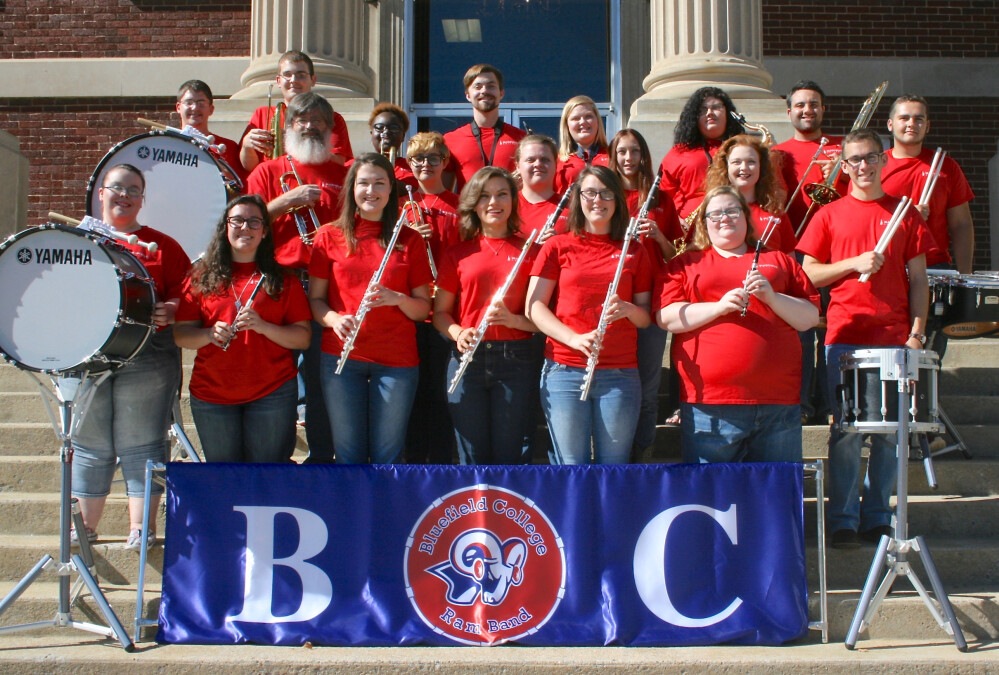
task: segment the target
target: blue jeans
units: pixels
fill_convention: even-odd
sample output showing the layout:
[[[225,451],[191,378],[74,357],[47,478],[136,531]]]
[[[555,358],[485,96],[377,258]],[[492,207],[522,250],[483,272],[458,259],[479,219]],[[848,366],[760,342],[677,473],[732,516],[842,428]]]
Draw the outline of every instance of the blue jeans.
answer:
[[[524,436],[536,426],[535,405],[531,393],[537,386],[533,342],[528,340],[482,342],[454,392],[447,397],[454,425],[461,464],[527,464],[532,459],[525,451]],[[447,382],[451,381],[458,369],[461,356],[454,350],[447,371]]]
[[[408,424],[405,455],[407,464],[453,464],[454,430],[448,404],[446,375],[450,356],[449,340],[439,333],[430,323],[418,322],[416,326],[416,340],[420,361],[417,391]]]
[[[835,387],[841,384],[840,356],[853,351],[872,347],[860,345],[834,344],[826,346],[826,359],[830,386],[829,394],[833,407],[835,421],[831,430],[829,445],[829,497],[827,521],[831,532],[843,529],[864,531],[881,526],[890,525],[892,511],[890,500],[897,478],[896,436],[888,434],[870,434],[871,448],[864,484],[862,503],[859,485],[862,441],[864,434],[844,432],[839,429],[841,410],[835,395]]]
[[[162,462],[167,460],[169,445],[167,436],[174,400],[178,397],[181,379],[180,353],[173,341],[172,330],[168,329],[153,335],[139,354],[98,386],[89,410],[73,440],[74,456],[72,467],[73,496],[87,498],[98,498],[108,496],[117,461],[121,466],[128,496],[141,498],[144,494],[146,460]],[[162,494],[163,488],[154,483],[152,494]]]
[[[306,438],[309,448],[309,455],[304,463],[332,463],[334,459],[334,446],[332,430],[324,401],[324,394],[321,376],[321,358],[325,356],[321,349],[323,326],[312,320],[312,336],[309,348],[300,353],[299,373],[304,389],[306,406],[305,419]]]
[[[407,425],[416,390],[419,372],[418,367],[394,367],[349,359],[339,376],[335,372],[339,356],[323,352],[321,360],[323,391],[331,427],[335,429],[334,442],[337,463],[350,464],[374,463],[379,464],[393,463],[399,460],[404,448]]]
[[[712,404],[696,404],[684,403],[681,407],[681,444],[683,462],[693,463],[738,462],[797,462],[802,460],[802,439],[799,406],[794,404],[787,405],[769,404],[762,405]]]
[[[638,418],[638,408],[641,396],[640,378],[636,369],[598,369],[595,373],[587,401],[580,401],[581,387],[585,377],[585,368],[569,367],[546,359],[541,378],[541,401],[553,444],[552,460],[556,464],[591,464],[591,452],[596,464],[623,464],[629,462]]]
[[[641,402],[637,427],[633,444],[636,450],[643,450],[654,444],[656,436],[656,424],[659,402],[659,392],[662,373],[662,363],[668,336],[668,332],[662,329],[654,322],[647,327],[638,330],[637,348],[638,368],[641,384]]]
[[[297,409],[297,382],[293,377],[271,393],[259,399],[242,404],[214,404],[191,396],[191,410],[207,462],[288,463],[295,448]]]

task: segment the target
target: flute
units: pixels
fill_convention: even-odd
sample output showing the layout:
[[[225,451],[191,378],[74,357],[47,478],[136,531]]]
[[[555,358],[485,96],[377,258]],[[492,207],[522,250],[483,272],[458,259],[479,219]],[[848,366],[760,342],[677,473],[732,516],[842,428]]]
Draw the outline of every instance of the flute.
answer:
[[[475,353],[489,325],[485,314],[476,328],[470,347],[462,355],[458,369],[448,387],[448,394],[452,394],[463,376]],[[495,304],[503,301],[527,255],[537,235],[537,231],[530,234],[511,270],[501,286],[492,297],[487,308]]]
[[[262,288],[267,275],[262,273],[261,276],[246,302],[245,308],[250,308],[257,294]],[[229,335],[221,346],[222,351],[227,351],[238,330],[235,326],[235,320],[234,323],[231,327],[231,331]],[[239,312],[241,309],[237,300],[237,317]]]
[[[630,243],[636,236],[639,223],[639,219],[635,217],[630,220],[622,245],[619,261],[613,278],[609,286],[595,333],[593,345],[590,350],[585,371],[584,380],[580,388],[581,392],[580,401],[586,401],[592,384],[607,328],[609,324],[608,308],[611,297],[616,294],[625,265],[628,250]]]
[[[762,236],[757,240],[754,258],[750,269],[747,273],[747,281],[749,275],[757,270],[762,247],[765,246],[770,237],[776,229],[780,221],[779,217],[772,215],[769,217]],[[747,313],[749,303],[747,298],[747,303],[740,311],[740,316],[745,317]],[[744,291],[747,285],[744,283]]]
[[[366,289],[361,302],[354,316],[353,328],[344,341],[342,351],[337,363],[335,374],[340,375],[354,346],[356,338],[366,315],[371,308],[370,299],[374,286],[380,283],[403,226],[407,219],[405,211],[402,212],[394,227],[383,258],[379,266],[374,273]]]
[[[894,235],[907,211],[912,202],[908,196],[902,197],[885,230],[882,234],[874,250],[876,253],[883,254]],[[859,279],[860,283],[866,283],[870,278],[872,273],[866,272],[861,275]]]
[[[920,205],[927,205],[934,189],[942,169],[942,165],[947,153],[941,147],[937,147],[918,203]]]

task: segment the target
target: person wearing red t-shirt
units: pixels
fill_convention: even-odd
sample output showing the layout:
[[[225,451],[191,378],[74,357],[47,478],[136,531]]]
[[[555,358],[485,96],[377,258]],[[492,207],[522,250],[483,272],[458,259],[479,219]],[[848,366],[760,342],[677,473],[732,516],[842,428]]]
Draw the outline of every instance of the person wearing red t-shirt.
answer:
[[[459,191],[477,170],[485,166],[498,166],[510,171],[514,169],[513,156],[519,142],[526,134],[523,130],[503,122],[498,109],[504,95],[503,75],[497,68],[487,64],[477,64],[468,69],[463,79],[466,98],[472,106],[472,122],[443,135],[452,157],[448,167],[448,181],[453,177],[455,190]]]
[[[565,232],[566,215],[564,209],[551,228],[545,230],[548,220],[557,209],[563,195],[569,190],[567,186],[561,195],[555,191],[554,185],[557,148],[551,137],[539,134],[531,134],[522,139],[515,154],[516,171],[521,183],[518,199],[518,208],[521,235],[527,236],[537,231],[536,243],[540,244],[555,234]]]
[[[406,449],[406,463],[452,464],[455,446],[454,428],[448,407],[446,373],[451,352],[448,343],[428,320],[417,323],[417,346],[420,359],[418,388],[407,428]],[[434,132],[419,132],[412,137],[406,147],[406,157],[419,188],[411,193],[418,208],[414,212],[408,205],[407,224],[422,236],[436,275],[440,274],[440,262],[448,250],[460,241],[457,209],[458,197],[444,187],[443,172],[449,158],[449,152],[441,134]]]
[[[672,350],[681,384],[681,447],[684,462],[800,461],[802,454],[801,422],[798,408],[801,362],[798,332],[818,323],[818,293],[793,257],[783,252],[756,248],[757,240],[749,225],[751,211],[738,188],[726,184],[710,189],[705,198],[705,208],[698,213],[693,248],[669,262],[659,298],[658,324],[673,333]]]
[[[173,340],[172,325],[190,261],[183,249],[173,238],[137,222],[145,188],[144,175],[133,165],[119,164],[108,169],[98,193],[104,222],[117,232],[136,235],[141,243],[156,244],[156,251],[151,251],[137,243],[117,242],[143,264],[154,282],[156,299],[151,318],[156,329],[138,353],[96,387],[89,410],[73,439],[72,494],[78,499],[86,532],[73,531],[71,537],[75,542],[84,536],[91,541],[97,540],[96,530],[103,513],[116,465],[120,463],[126,486],[130,527],[126,548],[137,549],[141,546],[146,460],[162,462],[170,449],[167,435],[174,401],[178,395],[181,379],[180,354]],[[163,489],[154,485],[151,494],[150,510],[155,513]],[[150,546],[156,541],[155,533],[150,532],[147,541]]]
[[[842,382],[839,357],[862,348],[906,348],[920,350],[924,346],[929,293],[925,259],[934,242],[920,215],[911,208],[883,253],[874,250],[900,200],[884,193],[880,178],[884,157],[879,136],[869,129],[849,133],[843,142],[843,170],[851,180],[850,194],[819,209],[798,245],[798,251],[804,255],[803,268],[817,287],[830,287],[830,302],[827,313],[826,357],[831,401],[833,388]],[[830,494],[828,517],[832,547],[851,548],[859,546],[858,529],[868,541],[878,541],[882,535],[890,535],[891,497],[897,473],[895,437],[870,433],[871,446],[862,504],[858,490],[863,434],[841,432],[838,406],[834,408],[835,421],[829,443]],[[871,274],[867,282],[860,282],[859,275]]]
[[[607,139],[602,119],[594,101],[590,97],[581,95],[570,99],[564,106],[560,122],[558,165],[555,178],[555,190],[561,193],[570,187],[584,167],[594,165],[607,166],[609,160]]]
[[[896,99],[892,105],[887,126],[893,137],[893,146],[887,154],[887,161],[882,173],[882,182],[885,192],[896,197],[909,196],[913,201],[914,206],[924,218],[937,245],[927,256],[927,267],[941,266],[955,269],[962,274],[972,274],[974,246],[974,227],[969,204],[974,195],[964,174],[957,162],[949,154],[943,158],[939,177],[927,203],[919,203],[935,152],[923,146],[930,127],[927,101],[920,96],[906,95]]]
[[[417,184],[410,165],[402,155],[401,146],[410,125],[409,117],[403,109],[393,103],[383,102],[375,106],[369,116],[368,122],[371,141],[373,150],[390,158],[394,157],[394,175],[396,179],[406,185],[416,188]],[[345,167],[351,166],[353,160],[347,160]]]
[[[685,219],[702,204],[704,193],[704,181],[713,156],[723,141],[731,137],[745,132],[743,125],[732,116],[736,109],[729,96],[718,87],[703,87],[693,93],[682,110],[675,128],[673,145],[661,162],[662,188],[672,198],[679,217]],[[688,239],[693,233],[689,227],[686,231]]]
[[[662,374],[662,366],[668,334],[653,322],[638,331],[638,366],[642,389],[642,397],[640,415],[633,445],[636,456],[654,444],[658,415],[659,391]],[[623,129],[616,134],[609,145],[609,168],[617,173],[623,185],[630,216],[635,217],[646,201],[654,180],[651,155],[646,141],[640,133],[631,129]],[[645,248],[655,274],[659,274],[676,252],[673,242],[683,237],[683,233],[671,199],[660,189],[654,197],[646,219],[639,227],[640,240]]]
[[[255,110],[240,140],[239,160],[246,172],[250,172],[265,159],[274,159],[276,140],[271,131],[275,126],[275,118],[277,114],[276,129],[288,129],[285,112],[296,95],[311,92],[317,82],[313,62],[308,55],[300,51],[293,50],[283,53],[278,64],[278,73],[275,79],[283,100],[273,107],[263,106]],[[329,140],[330,158],[341,165],[353,157],[346,121],[339,113],[333,112],[330,127],[331,132]]]
[[[216,156],[225,163],[224,168],[231,169],[233,177],[240,181],[240,191],[247,178],[248,173],[241,164],[239,156],[239,144],[225,137],[209,131],[209,118],[214,112],[213,94],[209,86],[201,80],[188,80],[179,87],[175,108],[180,120],[182,128],[191,127],[205,136],[213,137],[213,143],[218,152]]]
[[[434,303],[434,326],[455,344],[447,371],[448,382],[453,382],[464,356],[478,339],[478,347],[449,399],[461,464],[527,464],[532,460],[523,442],[535,425],[537,371],[532,354],[532,334],[538,330],[523,312],[529,272],[537,248],[532,246],[503,299],[494,297],[509,276],[527,241],[518,234],[516,184],[509,172],[494,166],[480,169],[463,188],[459,208],[465,240],[449,249],[442,260]],[[484,318],[489,320],[484,335],[478,336],[475,331]]]
[[[297,391],[294,350],[303,350],[309,345],[311,310],[300,282],[277,265],[266,205],[257,194],[238,197],[229,203],[204,254],[191,271],[176,316],[174,335],[178,347],[197,350],[190,383],[192,413],[206,461],[272,463],[289,462],[295,446]]]
[[[629,247],[616,295],[606,296],[616,273],[630,219],[621,183],[616,174],[607,167],[597,166],[584,169],[573,187],[567,233],[554,236],[543,245],[534,264],[528,290],[527,315],[548,338],[541,381],[541,400],[553,444],[552,461],[557,464],[589,464],[592,460],[600,464],[628,463],[631,456],[641,397],[641,386],[637,366],[637,330],[649,326],[652,271],[644,246]],[[580,400],[589,357],[594,348],[605,299],[607,323],[587,400]]]
[[[342,214],[332,226],[323,228],[316,240],[310,268],[310,302],[315,320],[323,326],[321,372],[325,402],[334,436],[337,463],[394,463],[400,458],[405,444],[406,428],[417,386],[419,357],[416,342],[416,323],[425,319],[430,312],[430,287],[433,280],[422,238],[410,228],[402,227],[395,247],[385,255],[397,220],[397,198],[392,165],[379,153],[367,153],[357,157],[346,178]],[[354,334],[353,348],[338,375],[336,370],[343,355],[344,343]],[[359,326],[357,314],[363,301],[369,309]],[[379,283],[370,283],[384,260],[386,264]]]

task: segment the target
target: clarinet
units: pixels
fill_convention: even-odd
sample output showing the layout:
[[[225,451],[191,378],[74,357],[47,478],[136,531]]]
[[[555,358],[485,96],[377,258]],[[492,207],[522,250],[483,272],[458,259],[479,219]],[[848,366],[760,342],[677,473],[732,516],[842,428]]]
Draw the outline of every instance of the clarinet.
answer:
[[[588,356],[583,385],[582,383],[580,401],[586,401],[590,390],[609,322],[608,313],[608,308],[611,297],[616,294],[623,271],[630,243],[636,236],[639,223],[638,216],[630,220],[622,245],[620,256],[614,277],[609,286],[595,333],[593,346]]]
[[[342,352],[336,366],[335,374],[340,375],[354,346],[355,341],[365,317],[370,309],[370,302],[369,298],[375,285],[380,283],[392,252],[394,249],[401,230],[407,219],[405,211],[402,212],[394,227],[383,258],[379,266],[372,276],[366,289],[361,302],[354,316],[354,328],[344,341]]]
[[[448,394],[452,394],[463,376],[475,353],[489,325],[484,315],[477,327],[476,327],[471,346],[462,355],[459,367],[448,387]],[[501,287],[497,290],[490,301],[489,306],[502,301],[505,297],[529,251],[538,233],[535,231],[530,234],[512,268]]]
[[[645,200],[637,214],[636,218],[640,220],[646,219],[654,201],[658,194],[662,178],[662,170],[660,169],[657,173]]]
[[[261,276],[249,297],[245,306],[246,308],[250,308],[257,294],[261,289],[266,278],[267,274],[261,274]],[[234,327],[220,348],[224,351],[227,351],[233,339],[238,331]]]
[[[555,209],[546,221],[540,232],[539,236],[544,236],[554,231],[556,223],[561,214],[567,206],[572,189],[571,185],[563,194]]]

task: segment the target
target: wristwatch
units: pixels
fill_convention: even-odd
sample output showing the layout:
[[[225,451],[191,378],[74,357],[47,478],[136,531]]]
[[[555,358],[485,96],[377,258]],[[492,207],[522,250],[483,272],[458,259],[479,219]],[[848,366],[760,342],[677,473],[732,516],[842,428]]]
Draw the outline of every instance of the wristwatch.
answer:
[[[915,333],[910,333],[908,337],[910,338],[914,338],[918,340],[922,346],[925,346],[927,341],[927,336],[923,334]]]

